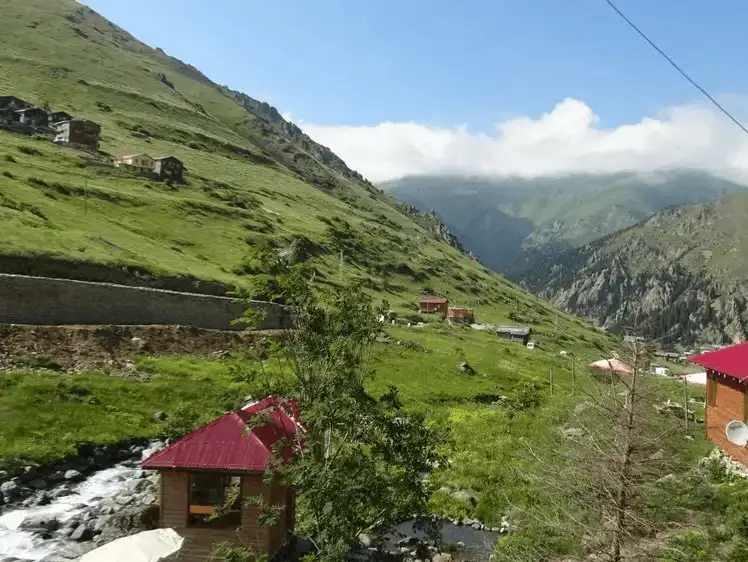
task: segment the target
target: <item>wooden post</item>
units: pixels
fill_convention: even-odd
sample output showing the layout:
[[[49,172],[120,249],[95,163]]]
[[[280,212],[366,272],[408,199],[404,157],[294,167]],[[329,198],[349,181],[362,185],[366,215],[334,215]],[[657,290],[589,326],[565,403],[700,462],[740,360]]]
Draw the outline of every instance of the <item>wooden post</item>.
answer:
[[[575,355],[572,354],[572,395],[576,394],[575,393],[576,386],[575,373],[575,363],[576,359]]]
[[[554,384],[553,374],[553,370],[552,365],[549,365],[549,371],[550,391],[550,395],[553,396]]]
[[[684,411],[686,435],[689,435],[689,418],[688,397],[688,389],[687,384],[688,384],[686,379],[683,380],[684,388]]]

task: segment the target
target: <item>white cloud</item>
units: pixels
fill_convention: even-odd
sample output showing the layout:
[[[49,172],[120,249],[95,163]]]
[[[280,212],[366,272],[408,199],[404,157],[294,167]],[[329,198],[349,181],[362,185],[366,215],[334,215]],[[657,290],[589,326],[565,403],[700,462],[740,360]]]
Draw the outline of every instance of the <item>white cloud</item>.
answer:
[[[582,101],[567,98],[541,117],[519,117],[497,124],[493,134],[473,134],[464,127],[440,128],[413,123],[386,122],[371,126],[321,126],[301,121],[296,122],[314,140],[331,148],[351,167],[373,181],[379,182],[414,174],[458,173],[480,175],[533,177],[581,172],[602,173],[625,171],[651,171],[676,168],[703,169],[729,178],[748,181],[748,136],[721,115],[702,105],[671,107],[655,117],[644,118],[638,122],[607,129],[599,128],[597,115]]]

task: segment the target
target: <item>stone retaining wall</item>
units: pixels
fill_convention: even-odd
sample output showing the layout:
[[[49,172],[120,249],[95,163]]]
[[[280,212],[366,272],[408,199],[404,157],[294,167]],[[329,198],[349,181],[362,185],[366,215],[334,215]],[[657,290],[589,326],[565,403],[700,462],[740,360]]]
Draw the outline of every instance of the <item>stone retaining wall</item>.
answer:
[[[65,325],[152,325],[157,324],[193,326],[201,328],[225,330],[234,330],[244,328],[232,322],[241,316],[247,305],[241,300],[217,296],[113,284],[8,274],[0,274],[0,324]],[[269,303],[253,301],[253,305],[264,311],[264,317],[257,329],[265,330],[283,329],[285,320],[282,307]]]

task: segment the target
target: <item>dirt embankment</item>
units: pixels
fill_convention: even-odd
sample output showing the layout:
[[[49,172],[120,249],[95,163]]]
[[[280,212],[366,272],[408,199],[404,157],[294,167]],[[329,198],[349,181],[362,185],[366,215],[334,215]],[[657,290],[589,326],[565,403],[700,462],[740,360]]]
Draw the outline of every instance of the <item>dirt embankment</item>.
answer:
[[[212,330],[183,326],[150,325],[146,326],[56,326],[0,325],[0,368],[51,368],[62,371],[70,371],[106,367],[121,367],[137,355],[189,355],[196,356],[221,355],[240,349],[260,350],[282,336],[281,331],[257,331],[251,332]]]

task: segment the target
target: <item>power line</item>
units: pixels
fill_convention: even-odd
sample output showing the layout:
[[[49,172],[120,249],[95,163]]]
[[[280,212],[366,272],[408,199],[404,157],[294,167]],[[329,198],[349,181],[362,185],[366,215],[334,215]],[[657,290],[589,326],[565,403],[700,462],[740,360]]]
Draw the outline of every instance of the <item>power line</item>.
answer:
[[[604,0],[609,6],[613,10],[653,48],[677,71],[692,85],[696,88],[707,98],[724,114],[744,132],[748,135],[748,129],[726,109],[711,95],[685,72],[676,62],[661,49],[634,23],[610,0]]]

